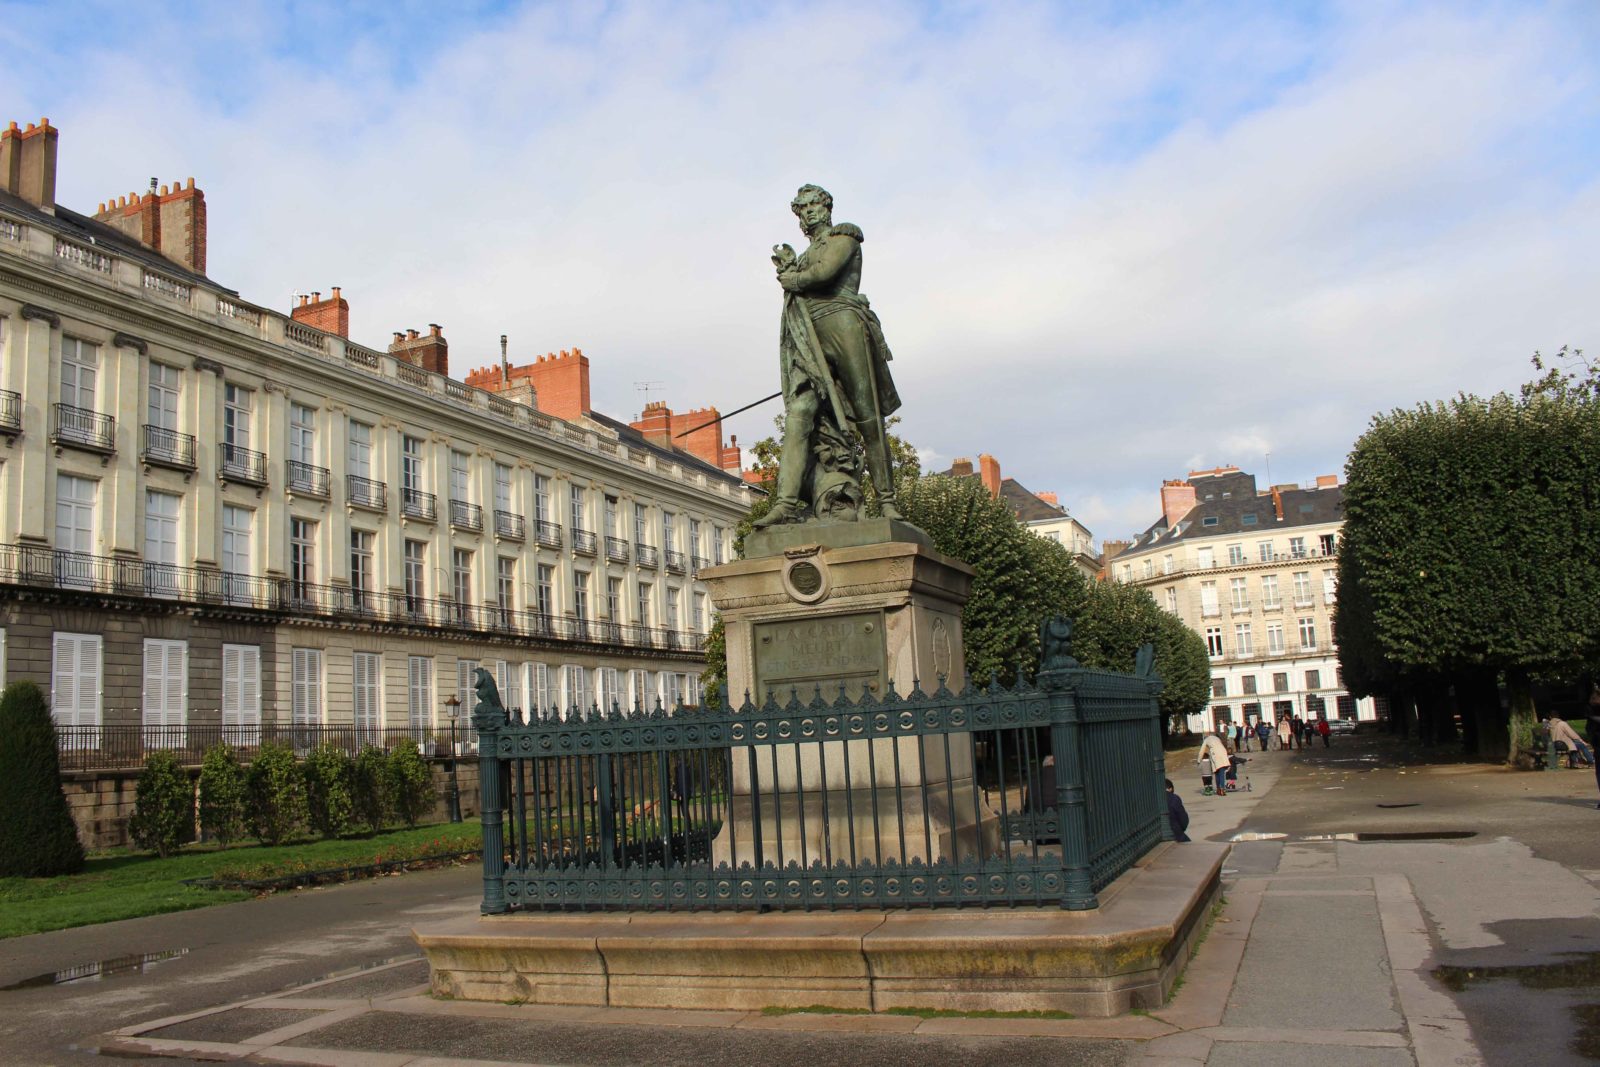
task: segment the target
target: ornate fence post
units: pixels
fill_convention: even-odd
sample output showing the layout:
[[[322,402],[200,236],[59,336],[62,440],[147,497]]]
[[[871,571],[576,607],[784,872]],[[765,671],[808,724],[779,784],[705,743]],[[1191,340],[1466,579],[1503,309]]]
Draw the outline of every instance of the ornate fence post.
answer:
[[[477,702],[473,711],[473,724],[479,735],[478,761],[484,892],[481,914],[500,914],[509,910],[504,887],[505,865],[499,732],[507,723],[506,712],[501,702],[495,681],[489,671],[480,667],[475,670]]]
[[[1057,794],[1055,800],[1063,858],[1064,884],[1060,907],[1070,910],[1088,910],[1099,906],[1093,888],[1089,850],[1085,787],[1080,742],[1081,719],[1077,690],[1083,668],[1071,655],[1072,620],[1059,616],[1045,620],[1041,628],[1041,661],[1036,684],[1047,693],[1051,711],[1051,749],[1054,756]]]

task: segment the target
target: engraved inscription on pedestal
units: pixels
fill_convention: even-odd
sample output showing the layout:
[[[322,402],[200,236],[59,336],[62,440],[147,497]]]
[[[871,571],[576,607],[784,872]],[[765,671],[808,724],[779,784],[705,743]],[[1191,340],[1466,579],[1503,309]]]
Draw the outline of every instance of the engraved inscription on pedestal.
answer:
[[[769,688],[780,704],[787,703],[793,687],[802,702],[810,702],[819,683],[825,699],[831,702],[838,696],[841,681],[852,701],[860,698],[864,685],[880,698],[884,694],[886,660],[883,611],[873,611],[826,617],[805,618],[757,623],[753,628],[754,660],[756,687],[751,699],[764,703]]]

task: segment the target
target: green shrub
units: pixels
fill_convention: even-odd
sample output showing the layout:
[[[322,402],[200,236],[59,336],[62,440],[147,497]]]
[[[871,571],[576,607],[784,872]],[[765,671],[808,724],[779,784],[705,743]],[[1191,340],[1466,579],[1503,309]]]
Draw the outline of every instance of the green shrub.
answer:
[[[388,820],[391,809],[388,755],[383,749],[369,744],[364,746],[354,761],[352,775],[354,812],[356,819],[374,832],[380,831]]]
[[[47,700],[37,684],[23,680],[8,686],[0,696],[0,877],[48,877],[80,871],[84,864],[84,853],[61,786],[57,742]]]
[[[189,776],[173,752],[162,750],[149,755],[137,782],[135,807],[128,824],[129,835],[138,847],[150,850],[164,858],[177,851],[184,841],[192,838],[194,819],[194,794]]]
[[[431,770],[414,745],[406,742],[390,752],[388,763],[391,801],[395,812],[408,826],[415,827],[421,817],[431,812],[436,801]]]
[[[267,742],[262,745],[246,774],[247,821],[253,834],[265,844],[275,845],[290,837],[300,829],[306,818],[306,801],[304,781],[290,748],[278,742]]]
[[[350,757],[341,749],[328,743],[312,750],[301,768],[305,779],[309,825],[324,838],[335,838],[349,828],[353,810],[352,783],[352,766]]]
[[[225,741],[212,747],[204,756],[199,779],[199,814],[201,827],[210,833],[219,844],[225,847],[243,836],[246,805],[246,776],[233,747]]]

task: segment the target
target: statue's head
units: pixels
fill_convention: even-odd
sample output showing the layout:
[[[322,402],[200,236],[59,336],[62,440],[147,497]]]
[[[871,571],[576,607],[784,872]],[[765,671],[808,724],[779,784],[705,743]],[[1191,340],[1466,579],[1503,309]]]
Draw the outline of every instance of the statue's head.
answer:
[[[831,221],[833,198],[824,188],[813,184],[806,184],[800,188],[791,203],[791,209],[799,220],[803,230],[808,230],[820,221],[824,222]]]

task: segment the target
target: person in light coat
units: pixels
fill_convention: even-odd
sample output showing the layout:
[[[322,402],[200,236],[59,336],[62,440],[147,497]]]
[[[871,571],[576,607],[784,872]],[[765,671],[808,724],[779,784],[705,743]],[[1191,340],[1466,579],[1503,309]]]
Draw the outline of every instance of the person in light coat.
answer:
[[[1198,760],[1203,761],[1209,760],[1212,768],[1212,775],[1217,795],[1221,796],[1226,794],[1227,784],[1227,773],[1232,763],[1232,758],[1227,749],[1226,745],[1216,733],[1207,733],[1202,740]]]

